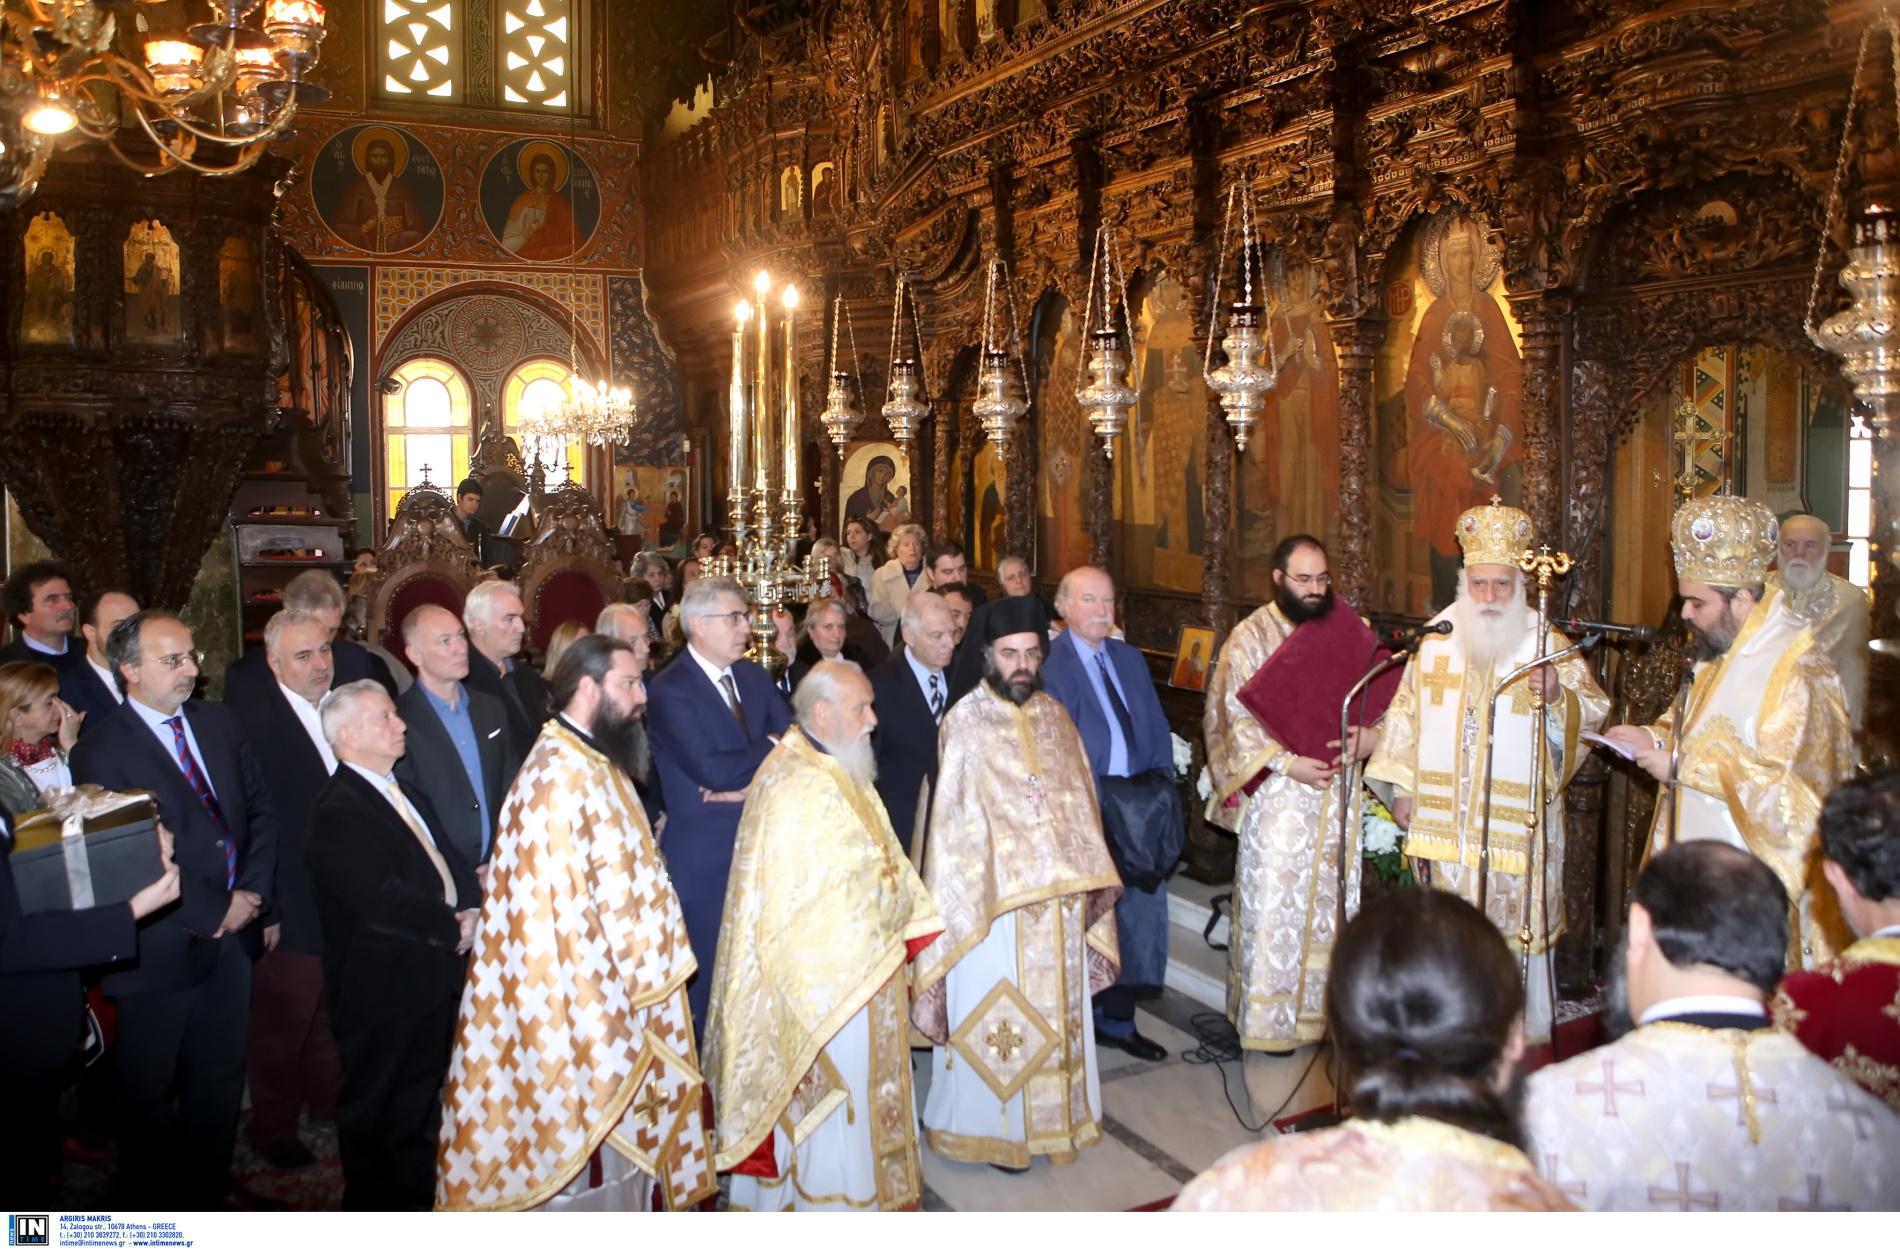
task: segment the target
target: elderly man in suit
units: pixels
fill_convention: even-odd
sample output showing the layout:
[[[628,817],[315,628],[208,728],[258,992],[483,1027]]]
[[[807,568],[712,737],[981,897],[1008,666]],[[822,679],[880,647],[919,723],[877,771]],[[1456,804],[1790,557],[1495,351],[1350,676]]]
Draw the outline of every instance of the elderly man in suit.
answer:
[[[793,720],[790,707],[765,669],[745,656],[751,637],[749,612],[740,586],[727,579],[703,578],[688,586],[681,599],[680,621],[688,646],[648,684],[647,725],[668,820],[660,843],[682,908],[689,937],[700,971],[688,990],[696,1036],[701,1036],[735,839],[744,799],[754,774]]]
[[[86,644],[84,660],[60,674],[60,698],[86,719],[81,721],[80,732],[82,736],[93,729],[116,709],[124,697],[113,678],[105,652],[106,643],[112,629],[119,621],[139,610],[139,605],[130,594],[117,590],[105,590],[82,598],[79,607],[80,630]]]
[[[330,632],[335,683],[339,685],[366,678],[377,680],[394,698],[399,686],[381,657],[362,645],[338,636],[347,605],[344,590],[335,577],[325,570],[311,569],[297,575],[283,589],[281,608],[306,612],[323,620]],[[266,649],[253,649],[225,669],[224,701],[246,702],[266,693],[276,685],[277,679],[270,666]]]
[[[422,791],[399,780],[394,767],[405,752],[405,722],[380,686],[366,680],[337,689],[324,706],[321,726],[340,766],[315,799],[307,862],[324,939],[324,974],[345,1078],[336,1114],[347,1210],[428,1210],[433,1202],[442,1086],[450,1063],[456,1018],[481,900],[480,887]]]
[[[237,715],[269,786],[279,832],[273,904],[263,918],[264,954],[254,969],[246,1070],[252,1105],[249,1135],[259,1154],[275,1167],[286,1170],[311,1166],[317,1159],[298,1137],[299,1113],[307,1106],[312,1120],[333,1120],[342,1076],[324,1000],[320,931],[303,854],[314,800],[335,769],[335,758],[320,729],[319,706],[331,688],[334,669],[329,626],[319,615],[286,608],[271,617],[264,630],[265,653],[276,683],[246,698],[224,700]]]
[[[1115,624],[1115,584],[1104,571],[1086,566],[1070,571],[1061,581],[1055,604],[1069,627],[1050,643],[1045,669],[1045,689],[1064,706],[1081,734],[1097,783],[1108,777],[1134,777],[1161,770],[1172,785],[1172,737],[1144,658],[1137,649],[1112,636]],[[1137,1033],[1133,1014],[1136,994],[1160,990],[1167,965],[1168,917],[1165,882],[1145,891],[1126,882],[1115,910],[1122,958],[1120,982],[1095,995],[1096,1040],[1150,1062],[1166,1058],[1166,1049]]]
[[[485,876],[502,802],[524,756],[501,700],[466,683],[471,664],[469,643],[460,621],[444,607],[425,604],[403,621],[402,634],[407,660],[417,668],[418,680],[395,704],[407,727],[407,752],[395,767],[404,783],[427,797],[446,837],[465,861]]]
[[[172,833],[182,882],[179,904],[141,926],[137,966],[105,976],[101,988],[118,1006],[117,1065],[124,1105],[121,1175],[126,1206],[153,1209],[202,1209],[223,1202],[233,1192],[230,1168],[243,1086],[243,1066],[253,961],[263,949],[258,916],[275,894],[276,826],[267,782],[231,709],[191,698],[201,661],[189,627],[168,611],[149,609],[122,619],[108,639],[107,655],[127,700],[76,746],[71,761],[73,780],[118,791],[147,790],[156,794],[160,817]]]
[[[927,780],[934,792],[938,760],[938,724],[949,705],[948,666],[956,647],[954,624],[949,606],[937,593],[928,591],[911,594],[900,618],[904,647],[870,673],[878,721],[872,737],[877,768],[876,786],[901,844],[910,852],[915,828],[928,814],[928,807],[920,807],[920,786]]]
[[[493,581],[477,584],[466,597],[463,613],[469,645],[467,685],[470,689],[490,695],[501,701],[507,713],[510,734],[520,756],[525,757],[538,735],[545,718],[542,713],[549,703],[548,685],[541,675],[518,658],[526,633],[523,601],[513,582]]]

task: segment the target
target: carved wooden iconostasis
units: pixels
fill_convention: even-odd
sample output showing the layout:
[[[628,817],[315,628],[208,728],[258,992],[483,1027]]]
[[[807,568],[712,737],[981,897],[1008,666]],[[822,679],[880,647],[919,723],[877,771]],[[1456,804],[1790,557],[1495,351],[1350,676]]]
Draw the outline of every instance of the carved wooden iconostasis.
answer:
[[[1554,604],[1560,613],[1657,623],[1669,606],[1676,410],[1720,349],[1725,418],[1741,422],[1715,468],[1780,510],[1808,508],[1836,525],[1837,563],[1874,576],[1877,633],[1895,634],[1888,495],[1849,486],[1852,432],[1838,371],[1801,329],[1827,186],[1835,168],[1855,41],[1878,7],[1862,0],[1559,0],[1537,5],[1350,0],[1254,7],[1217,0],[840,3],[753,19],[703,118],[645,149],[651,306],[678,356],[692,412],[721,412],[731,304],[759,267],[843,297],[843,323],[855,333],[866,420],[856,437],[880,440],[894,273],[905,272],[917,293],[925,378],[935,402],[906,467],[918,520],[966,543],[981,573],[1012,552],[1030,559],[1043,586],[1085,560],[1117,575],[1128,637],[1162,663],[1186,625],[1225,630],[1270,593],[1269,556],[1278,537],[1312,531],[1330,544],[1336,588],[1361,611],[1424,616],[1449,600],[1455,580],[1454,516],[1495,494],[1530,511],[1544,541],[1579,558]],[[1244,175],[1260,200],[1260,262],[1279,381],[1242,455],[1202,381],[1210,303],[1233,298],[1234,255],[1218,256],[1225,195]],[[1627,867],[1619,822],[1641,798],[1596,760],[1570,789],[1571,921],[1563,963],[1572,982],[1600,963],[1599,939]],[[1091,250],[1106,224],[1125,254],[1136,405],[1110,459],[1074,402]],[[1006,450],[992,446],[968,415],[991,256],[1009,262],[1030,407]],[[1890,119],[1857,123],[1846,196],[1895,182]],[[809,322],[802,346],[806,419],[821,411],[831,316]],[[1602,666],[1627,708],[1640,707],[1656,678],[1634,657]],[[1178,690],[1164,696],[1177,727],[1193,738],[1200,699]],[[835,526],[837,466],[827,461],[825,509]],[[1875,720],[1897,675],[1876,669]],[[814,203],[820,165],[836,190]]]

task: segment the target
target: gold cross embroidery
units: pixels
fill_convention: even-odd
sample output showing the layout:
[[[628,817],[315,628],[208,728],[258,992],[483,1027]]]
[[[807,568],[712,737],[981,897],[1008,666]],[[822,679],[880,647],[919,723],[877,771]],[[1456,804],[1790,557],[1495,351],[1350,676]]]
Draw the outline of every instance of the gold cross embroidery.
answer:
[[[643,1119],[651,1114],[656,1125],[658,1121],[657,1112],[668,1106],[670,1101],[656,1086],[650,1085],[644,1099],[632,1107],[632,1111]]]
[[[1529,716],[1533,709],[1533,696],[1528,676],[1520,679],[1505,690],[1511,701],[1512,714]]]
[[[1028,1039],[1009,1021],[1005,1020],[996,1024],[983,1040],[988,1048],[998,1055],[1002,1062],[1008,1063],[1015,1052],[1025,1046]]]
[[[1431,693],[1431,702],[1433,706],[1443,705],[1445,693],[1458,689],[1462,680],[1462,672],[1451,672],[1449,656],[1439,655],[1434,658],[1432,669],[1421,677],[1421,681]]]

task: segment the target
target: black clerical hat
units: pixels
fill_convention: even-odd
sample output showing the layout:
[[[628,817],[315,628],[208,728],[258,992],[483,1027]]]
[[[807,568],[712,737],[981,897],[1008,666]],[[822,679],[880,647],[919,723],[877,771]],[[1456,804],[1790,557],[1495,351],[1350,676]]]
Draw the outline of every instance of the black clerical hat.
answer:
[[[983,641],[986,645],[1001,637],[1022,633],[1034,633],[1040,638],[1046,634],[1047,628],[1046,614],[1033,596],[1011,596],[990,602],[984,611]]]

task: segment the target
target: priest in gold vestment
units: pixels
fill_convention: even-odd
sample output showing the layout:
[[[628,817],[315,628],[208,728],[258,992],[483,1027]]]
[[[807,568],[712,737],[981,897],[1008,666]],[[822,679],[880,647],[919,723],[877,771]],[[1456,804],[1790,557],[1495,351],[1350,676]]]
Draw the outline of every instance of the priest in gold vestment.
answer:
[[[934,904],[897,840],[874,786],[872,686],[851,662],[820,662],[803,677],[792,699],[797,721],[755,774],[737,834],[708,1014],[704,1069],[714,1097],[718,1170],[730,1172],[733,1210],[916,1210],[922,1190],[911,1080],[905,963],[943,928]]]
[[[1682,613],[1699,651],[1683,726],[1674,823],[1668,798],[1674,707],[1652,726],[1617,726],[1604,735],[1631,753],[1636,763],[1665,784],[1665,801],[1658,802],[1648,852],[1653,854],[1675,841],[1717,839],[1754,854],[1772,868],[1796,906],[1797,967],[1812,967],[1831,958],[1848,936],[1835,911],[1812,854],[1821,805],[1835,784],[1853,774],[1856,757],[1839,678],[1808,622],[1794,612],[1786,595],[1766,585],[1767,566],[1778,550],[1778,525],[1770,509],[1754,500],[1720,495],[1693,500],[1678,510],[1671,527]]]
[[[1480,904],[1480,862],[1488,850],[1489,870],[1481,907],[1516,951],[1529,954],[1525,1033],[1533,1046],[1548,1042],[1553,1019],[1548,959],[1565,926],[1562,892],[1565,834],[1562,792],[1588,750],[1581,734],[1602,725],[1609,704],[1580,655],[1533,671],[1497,696],[1496,737],[1486,742],[1487,709],[1500,680],[1535,656],[1536,611],[1519,560],[1532,546],[1532,525],[1526,513],[1496,503],[1469,509],[1459,517],[1455,533],[1465,556],[1456,601],[1435,619],[1453,622],[1451,635],[1427,634],[1405,672],[1382,725],[1382,740],[1367,766],[1367,777],[1396,787],[1393,815],[1408,832],[1405,854],[1429,862],[1430,884]],[[1532,681],[1541,681],[1546,707],[1545,741],[1533,744]],[[1542,754],[1546,789],[1545,809],[1532,817],[1534,751]],[[1561,633],[1549,630],[1544,653],[1552,654],[1570,645]],[[1491,769],[1487,839],[1484,782],[1488,755]]]
[[[646,701],[637,656],[626,642],[596,634],[572,645],[549,683],[558,715],[544,727],[505,798],[446,1087],[436,1199],[438,1210],[612,1210],[683,1209],[717,1191],[685,985],[696,968],[678,902],[633,784],[615,760],[627,758],[637,714]]]
[[[1789,609],[1813,629],[1815,648],[1827,655],[1841,681],[1844,701],[1853,732],[1858,735],[1863,727],[1867,690],[1868,641],[1872,622],[1867,592],[1826,569],[1826,558],[1833,538],[1827,523],[1812,515],[1798,514],[1781,521],[1777,569],[1767,574],[1766,585],[1785,594]]]
[[[1323,1038],[1326,975],[1339,916],[1339,756],[1304,757],[1280,742],[1242,701],[1240,694],[1296,630],[1346,608],[1331,594],[1326,550],[1313,538],[1293,536],[1274,552],[1275,599],[1238,624],[1223,645],[1207,693],[1203,722],[1212,787],[1206,818],[1238,833],[1238,854],[1229,945],[1227,1012],[1245,1049],[1285,1053]],[[1361,862],[1356,824],[1349,823],[1345,912],[1357,911]],[[1354,750],[1361,759],[1377,745],[1377,731],[1350,730]],[[1372,654],[1370,648],[1352,657],[1356,678]]]
[[[1021,1171],[1039,1154],[1063,1165],[1101,1137],[1102,1108],[1090,996],[1116,981],[1119,969],[1114,907],[1122,886],[1103,839],[1094,780],[1080,735],[1059,703],[1040,691],[1041,614],[1031,598],[1004,598],[984,618],[985,679],[946,712],[940,724],[939,781],[923,851],[923,877],[942,914],[944,931],[915,961],[913,1022],[935,1045],[923,1121],[927,1144],[944,1157]]]

